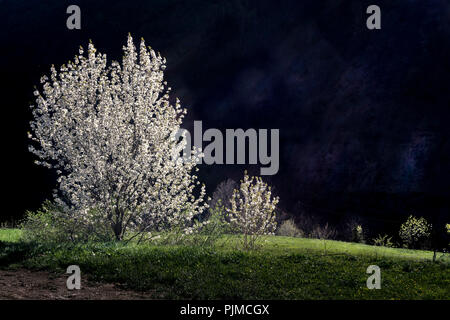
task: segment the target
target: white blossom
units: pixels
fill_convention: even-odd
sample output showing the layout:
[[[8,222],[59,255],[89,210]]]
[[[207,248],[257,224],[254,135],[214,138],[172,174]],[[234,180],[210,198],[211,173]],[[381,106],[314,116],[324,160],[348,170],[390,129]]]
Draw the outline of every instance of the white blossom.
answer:
[[[32,131],[29,135],[34,143],[29,149],[40,159],[38,164],[58,170],[58,189],[55,194],[56,200],[72,218],[82,220],[87,217],[87,211],[94,208],[102,212],[104,222],[110,224],[117,239],[122,240],[127,230],[139,231],[177,227],[189,227],[193,216],[202,212],[206,206],[204,202],[205,186],[201,186],[198,198],[193,193],[198,178],[190,173],[196,164],[196,156],[190,161],[176,161],[173,156],[173,150],[184,148],[175,141],[175,134],[179,129],[186,110],[182,108],[178,99],[173,105],[169,101],[169,90],[163,78],[166,60],[148,46],[141,39],[139,55],[134,45],[131,35],[129,35],[121,64],[114,61],[108,67],[106,55],[97,52],[93,44],[89,44],[86,57],[82,47],[74,60],[58,70],[52,65],[50,77],[42,77],[42,91],[35,91],[37,105],[32,107],[34,120],[30,123]]]
[[[244,234],[244,248],[253,248],[259,236],[264,235],[273,235],[277,225],[275,211],[280,198],[272,196],[271,188],[264,182],[261,177],[249,177],[245,171],[244,178],[241,182],[239,189],[235,189],[230,201],[231,208],[225,209],[229,212],[230,218],[230,223],[241,232]]]

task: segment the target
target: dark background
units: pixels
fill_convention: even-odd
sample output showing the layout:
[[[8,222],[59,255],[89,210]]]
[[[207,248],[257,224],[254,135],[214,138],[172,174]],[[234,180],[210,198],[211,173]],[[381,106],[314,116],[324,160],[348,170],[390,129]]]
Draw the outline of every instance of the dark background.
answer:
[[[450,149],[449,140],[450,2],[446,0],[350,1],[339,0],[251,1],[234,0],[182,1],[171,0],[147,1],[62,1],[0,0],[1,101],[3,125],[1,129],[3,181],[1,220],[20,219],[27,209],[37,209],[44,199],[50,198],[56,182],[51,172],[33,164],[33,156],[28,152],[26,135],[31,114],[29,107],[33,102],[33,86],[38,85],[40,76],[48,73],[51,64],[58,66],[73,58],[80,44],[86,47],[89,39],[111,59],[119,59],[129,31],[137,41],[141,38],[167,58],[166,79],[189,113],[184,126],[190,128],[193,120],[203,120],[203,128],[280,128],[280,169],[277,175],[265,178],[281,197],[281,208],[294,216],[306,212],[336,225],[353,216],[363,217],[374,234],[381,230],[397,232],[399,224],[411,213],[440,223],[449,222],[449,185]],[[201,177],[211,195],[217,183],[229,177],[239,181],[246,166],[215,165],[201,167]],[[382,30],[366,29],[366,8],[371,4],[380,5],[382,12]],[[72,4],[80,5],[82,30],[66,29],[66,8]],[[259,174],[259,167],[249,168],[251,173]]]

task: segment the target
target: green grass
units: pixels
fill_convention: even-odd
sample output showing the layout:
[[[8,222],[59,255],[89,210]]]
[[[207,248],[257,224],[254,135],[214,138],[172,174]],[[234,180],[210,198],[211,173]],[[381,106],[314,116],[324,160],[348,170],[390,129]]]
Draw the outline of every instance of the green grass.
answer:
[[[83,275],[93,280],[117,283],[124,287],[139,290],[150,290],[155,293],[155,298],[194,299],[450,299],[450,266],[447,259],[442,258],[437,262],[431,262],[432,252],[401,249],[383,248],[345,242],[283,237],[266,237],[261,249],[254,252],[245,252],[235,249],[236,237],[221,240],[225,245],[214,250],[195,247],[142,245],[117,243],[94,243],[82,245],[56,245],[28,244],[20,241],[20,231],[0,230],[0,263],[0,267],[20,267],[64,273],[67,266],[74,264],[79,265]],[[372,264],[380,266],[382,274],[382,290],[369,290],[366,286],[366,268]]]
[[[0,241],[9,242],[19,242],[21,238],[22,234],[22,230],[18,229],[2,228],[0,228]]]
[[[394,248],[381,247],[357,243],[329,240],[323,240],[304,238],[297,238],[276,236],[278,237],[266,237],[264,244],[264,249],[273,253],[283,253],[294,252],[297,250],[315,252],[319,252],[331,254],[347,254],[355,256],[361,256],[394,258],[412,260],[433,260],[433,252],[429,251]]]

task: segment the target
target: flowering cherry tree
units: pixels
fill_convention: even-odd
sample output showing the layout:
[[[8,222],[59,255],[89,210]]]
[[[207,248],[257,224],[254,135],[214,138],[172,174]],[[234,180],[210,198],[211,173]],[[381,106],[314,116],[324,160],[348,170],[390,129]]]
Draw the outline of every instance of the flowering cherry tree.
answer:
[[[193,151],[194,157],[184,161],[174,156],[185,147],[175,139],[186,111],[177,100],[174,105],[169,102],[170,89],[163,78],[166,60],[149,47],[141,39],[139,55],[129,34],[121,64],[115,61],[108,65],[106,55],[97,52],[93,44],[89,44],[86,57],[81,47],[73,62],[63,65],[58,72],[52,65],[50,78],[45,76],[41,78],[42,90],[34,92],[37,106],[31,106],[34,120],[30,122],[32,144],[29,150],[39,158],[37,163],[50,168],[55,168],[58,175],[58,188],[55,192],[55,201],[64,208],[64,214],[75,220],[89,223],[91,210],[100,212],[102,221],[110,226],[117,240],[123,240],[127,230],[138,232],[153,230],[165,230],[173,227],[184,228],[190,232],[192,218],[206,208],[204,200],[205,188],[202,184],[196,198],[194,190],[199,183],[194,173],[197,157],[202,155]]]
[[[235,189],[230,201],[231,208],[227,210],[230,216],[230,223],[244,235],[244,248],[249,249],[254,248],[257,240],[262,235],[273,235],[277,226],[275,212],[276,206],[279,201],[279,197],[272,197],[271,188],[263,181],[261,177],[249,177],[245,171],[244,178],[241,182],[239,189]]]

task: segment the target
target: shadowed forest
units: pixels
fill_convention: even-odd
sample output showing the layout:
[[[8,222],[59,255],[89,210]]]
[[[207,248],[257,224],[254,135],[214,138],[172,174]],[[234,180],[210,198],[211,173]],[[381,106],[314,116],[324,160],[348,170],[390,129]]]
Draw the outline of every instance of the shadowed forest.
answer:
[[[2,2],[0,39],[2,50],[1,68],[5,124],[1,128],[7,156],[1,158],[3,166],[16,174],[5,179],[8,187],[4,195],[7,199],[19,198],[7,213],[2,214],[1,220],[19,220],[25,211],[39,208],[43,200],[50,198],[56,181],[51,171],[33,165],[33,157],[28,151],[26,134],[31,116],[28,106],[33,102],[32,88],[39,83],[39,77],[48,72],[50,64],[61,65],[71,58],[80,44],[87,44],[90,38],[110,59],[119,59],[127,32],[141,38],[167,58],[168,66],[165,75],[175,95],[189,111],[183,125],[189,129],[194,120],[202,120],[204,128],[280,128],[280,169],[278,174],[266,179],[280,198],[279,208],[286,217],[312,216],[321,224],[327,223],[340,230],[351,220],[360,220],[372,237],[382,232],[397,233],[400,225],[411,214],[426,217],[430,222],[442,224],[448,216],[450,190],[448,182],[450,147],[448,137],[449,100],[448,80],[450,48],[450,4],[444,0],[422,1],[378,1],[383,10],[382,29],[372,32],[365,27],[367,1],[288,1],[275,4],[271,1],[258,1],[257,5],[249,1],[75,1],[82,9],[82,30],[68,30],[65,26],[68,1],[44,2],[16,0]],[[201,165],[200,180],[205,182],[208,194],[212,194],[218,184],[228,178],[239,181],[244,167],[256,173],[260,167]]]

